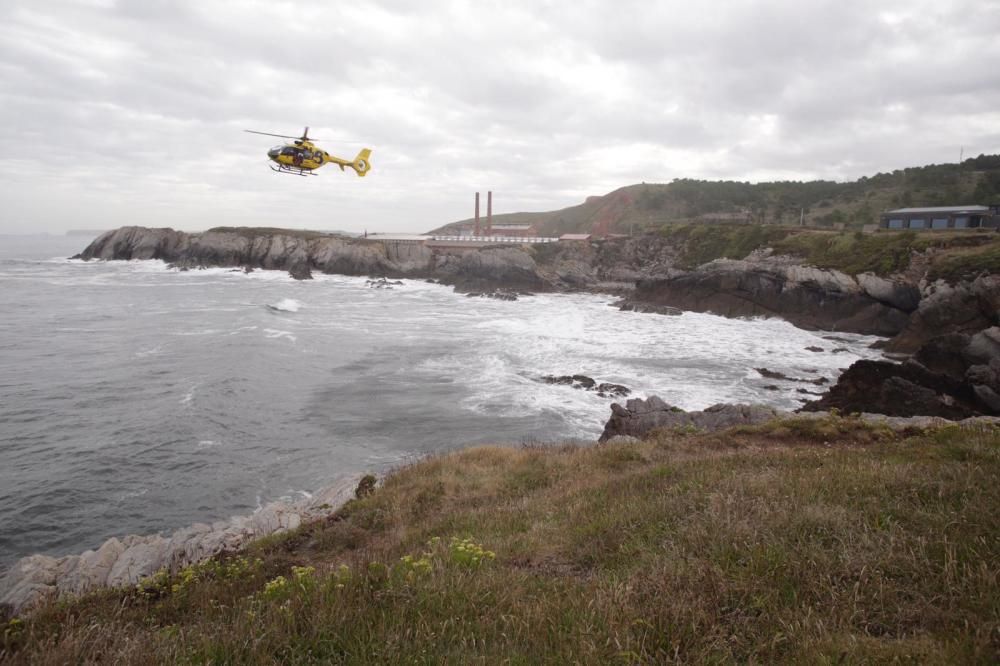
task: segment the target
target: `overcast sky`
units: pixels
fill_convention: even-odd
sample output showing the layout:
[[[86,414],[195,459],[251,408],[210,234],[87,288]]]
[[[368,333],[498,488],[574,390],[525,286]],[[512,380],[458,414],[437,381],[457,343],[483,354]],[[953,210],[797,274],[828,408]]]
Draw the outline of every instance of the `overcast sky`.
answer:
[[[494,190],[495,212],[556,209],[635,182],[667,182],[676,177],[751,180],[824,178],[842,180],[913,165],[956,161],[963,146],[966,156],[1000,151],[1000,1],[922,0],[885,1],[675,2],[613,0],[466,2],[391,0],[364,2],[249,0],[0,0],[0,233],[56,232],[74,228],[99,229],[136,224],[196,230],[224,224],[348,230],[422,231],[472,214],[473,192]],[[372,148],[372,171],[363,179],[329,165],[309,179],[275,174],[267,168],[265,151],[280,140],[241,132],[245,129],[296,135],[304,125],[330,153],[352,158],[364,144]]]

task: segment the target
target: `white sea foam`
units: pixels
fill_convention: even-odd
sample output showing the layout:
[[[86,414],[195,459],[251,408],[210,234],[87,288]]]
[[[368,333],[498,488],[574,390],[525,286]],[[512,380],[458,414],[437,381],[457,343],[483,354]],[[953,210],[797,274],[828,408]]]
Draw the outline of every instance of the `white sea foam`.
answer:
[[[149,490],[146,486],[135,490],[122,493],[118,496],[118,502],[121,502],[143,496],[147,494]]]
[[[296,299],[288,298],[284,298],[273,304],[268,304],[268,308],[275,311],[288,312],[294,313],[299,311],[302,307],[302,303]]]
[[[264,337],[270,339],[287,339],[294,343],[297,339],[296,335],[289,331],[288,331],[267,328],[263,329]]]
[[[142,358],[150,356],[159,355],[163,350],[163,345],[155,345],[153,346],[138,350],[134,353],[135,357]]]
[[[184,395],[178,402],[178,404],[183,405],[188,405],[192,403],[194,399],[195,394],[199,384],[195,383],[189,389]]]

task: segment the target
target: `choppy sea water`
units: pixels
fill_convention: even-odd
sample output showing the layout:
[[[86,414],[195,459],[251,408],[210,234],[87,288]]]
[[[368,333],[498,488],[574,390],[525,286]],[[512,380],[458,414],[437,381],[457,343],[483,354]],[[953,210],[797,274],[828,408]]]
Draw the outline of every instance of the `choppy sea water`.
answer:
[[[247,513],[270,500],[300,496],[350,472],[387,470],[429,453],[473,444],[593,440],[601,433],[612,400],[585,391],[538,381],[540,375],[582,374],[631,387],[636,397],[655,395],[686,409],[700,409],[717,402],[761,402],[784,408],[798,407],[803,385],[764,380],[753,368],[764,367],[791,375],[835,377],[854,360],[879,356],[867,347],[876,338],[846,334],[833,341],[778,320],[732,320],[695,312],[674,317],[617,311],[610,297],[591,295],[538,295],[511,302],[466,297],[443,286],[410,279],[392,289],[370,289],[364,278],[318,275],[313,281],[295,282],[280,272],[215,269],[180,272],[157,262],[79,262],[63,258],[81,250],[90,238],[0,238],[0,554],[0,568],[28,553],[70,554],[96,546],[110,536],[164,532],[192,523]]]

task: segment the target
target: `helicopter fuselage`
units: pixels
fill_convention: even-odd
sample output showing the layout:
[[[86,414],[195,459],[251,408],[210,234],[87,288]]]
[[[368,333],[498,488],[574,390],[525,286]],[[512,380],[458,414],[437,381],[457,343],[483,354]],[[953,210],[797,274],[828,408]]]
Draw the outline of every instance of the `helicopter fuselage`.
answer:
[[[268,151],[268,157],[279,166],[295,170],[311,171],[324,165],[329,156],[323,151],[315,147],[310,141],[297,141],[293,144],[287,144],[275,147]]]
[[[271,165],[275,171],[300,175],[311,175],[317,169],[328,163],[333,163],[338,165],[342,171],[347,167],[352,168],[361,177],[365,176],[370,169],[370,165],[368,161],[371,151],[367,148],[360,151],[353,161],[334,156],[318,148],[310,141],[306,139],[298,139],[292,143],[276,146],[267,152],[270,160],[278,166]]]

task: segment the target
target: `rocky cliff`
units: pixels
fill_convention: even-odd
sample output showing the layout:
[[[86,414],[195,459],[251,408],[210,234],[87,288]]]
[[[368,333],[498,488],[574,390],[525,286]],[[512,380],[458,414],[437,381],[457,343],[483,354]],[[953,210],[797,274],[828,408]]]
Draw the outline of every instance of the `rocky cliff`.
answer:
[[[157,259],[186,268],[210,266],[225,266],[288,270],[303,266],[326,272],[354,275],[375,275],[401,273],[414,269],[413,262],[391,260],[385,246],[381,243],[315,233],[288,230],[232,229],[225,228],[198,233],[187,233],[165,228],[152,229],[132,226],[107,232],[96,239],[78,256],[83,259],[123,260],[142,259]],[[415,269],[424,268],[426,260]]]
[[[870,274],[851,276],[836,270],[804,266],[792,257],[774,257],[759,253],[742,260],[718,259],[690,271],[678,271],[664,276],[637,280],[635,292],[621,304],[626,310],[665,306],[685,310],[714,313],[730,317],[752,316],[781,317],[801,327],[812,329],[835,330],[887,336],[896,335],[908,325],[910,313],[917,309],[921,295],[915,285]]]

